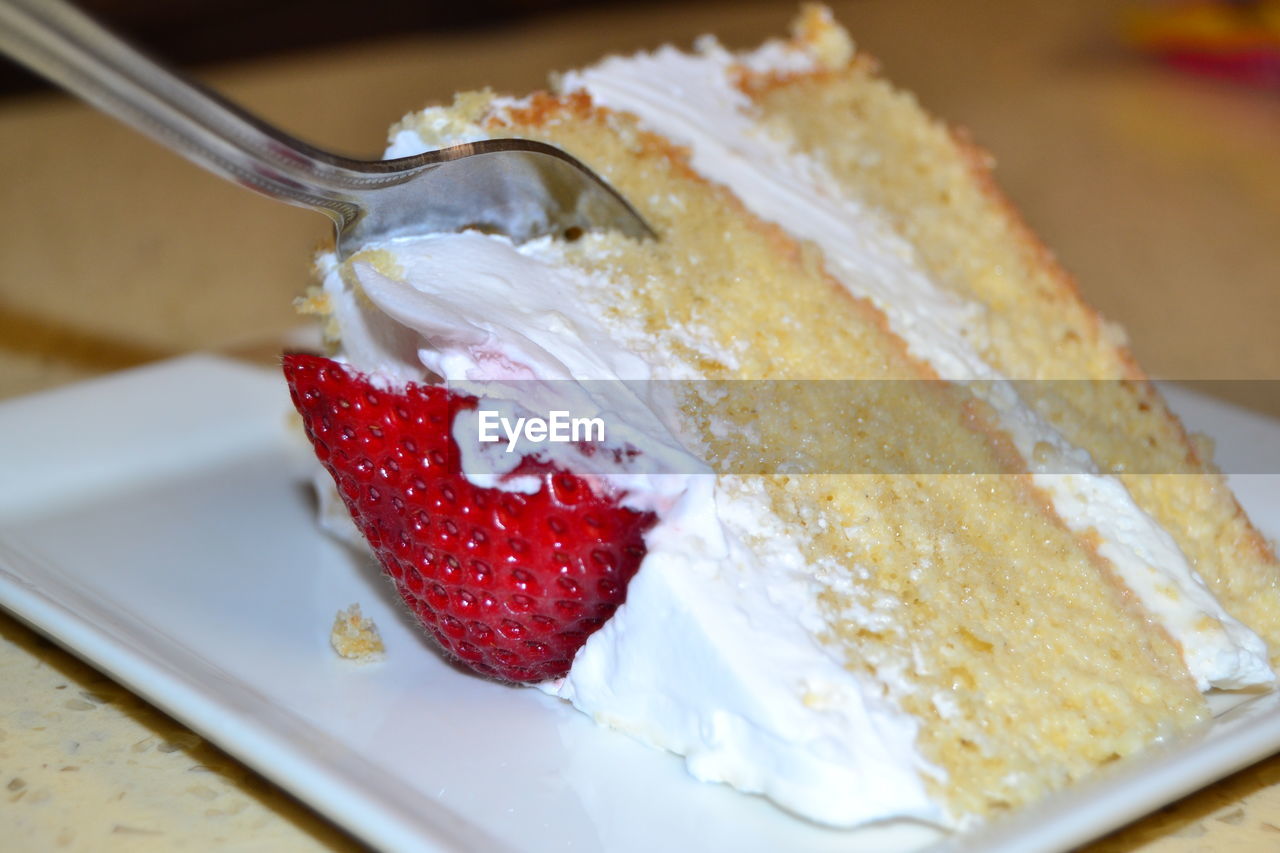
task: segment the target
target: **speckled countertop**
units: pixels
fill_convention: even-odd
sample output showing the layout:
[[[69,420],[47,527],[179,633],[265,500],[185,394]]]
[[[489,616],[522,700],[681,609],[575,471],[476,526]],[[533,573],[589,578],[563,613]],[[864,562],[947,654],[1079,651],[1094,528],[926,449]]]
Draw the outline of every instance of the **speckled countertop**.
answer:
[[[1139,355],[1153,372],[1175,378],[1280,378],[1275,319],[1280,316],[1280,157],[1280,99],[1175,76],[1127,57],[1112,41],[1120,3],[1023,4],[1009,0],[866,0],[832,4],[860,43],[882,59],[888,73],[939,113],[968,127],[1000,159],[999,177],[1028,218],[1079,277],[1088,298],[1128,327]],[[0,397],[10,397],[195,349],[269,339],[295,325],[290,302],[305,284],[310,247],[325,234],[323,220],[227,186],[112,122],[58,95],[0,100]],[[359,846],[339,829],[113,682],[0,613],[0,846],[7,850],[344,849]],[[438,38],[418,37],[209,69],[201,75],[239,101],[310,140],[338,150],[374,153],[388,124],[407,111],[470,87],[523,92],[539,86],[548,70],[587,63],[599,55],[715,31],[730,45],[747,45],[785,28],[793,3],[755,2],[650,13],[641,10],[573,13],[536,23]],[[1165,853],[1280,849],[1280,760],[1273,757],[1095,844],[1090,850]]]
[[[243,850],[359,849],[355,843],[324,820],[180,724],[31,631],[6,618],[0,624],[0,812],[4,849],[37,851],[54,849],[160,851],[231,846]]]

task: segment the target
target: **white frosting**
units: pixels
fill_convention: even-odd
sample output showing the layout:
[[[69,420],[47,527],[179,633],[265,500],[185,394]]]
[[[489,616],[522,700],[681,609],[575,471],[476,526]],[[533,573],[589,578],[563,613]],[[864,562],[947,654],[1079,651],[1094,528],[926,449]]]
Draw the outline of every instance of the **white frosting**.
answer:
[[[647,539],[649,550],[641,570],[629,584],[627,603],[586,643],[566,680],[545,688],[568,699],[602,723],[627,732],[643,741],[685,755],[689,771],[700,780],[726,782],[743,791],[761,793],[790,810],[825,823],[848,826],[888,817],[910,817],[944,823],[942,811],[926,797],[919,773],[931,772],[915,754],[915,728],[894,706],[845,670],[837,650],[817,640],[830,629],[816,602],[821,584],[750,482],[722,482],[711,496],[702,494],[710,481],[701,478],[680,512],[666,517]]]
[[[356,297],[336,269],[327,277],[325,286],[341,329],[345,359],[375,376],[421,378],[424,367],[460,391],[482,397],[483,407],[509,418],[567,407],[577,416],[602,416],[610,425],[609,447],[641,451],[623,473],[607,454],[584,455],[574,444],[545,445],[537,456],[558,460],[579,475],[606,478],[608,487],[627,496],[624,503],[643,509],[668,506],[683,489],[685,480],[667,472],[710,472],[671,433],[659,415],[666,407],[644,395],[662,391],[659,386],[641,381],[651,378],[650,364],[613,341],[610,332],[582,302],[582,291],[606,286],[559,264],[557,247],[547,238],[516,247],[506,238],[470,232],[399,240],[376,247],[394,259],[391,264],[373,264],[356,255],[350,268],[368,302]],[[478,444],[477,413],[462,412],[452,427],[462,456],[462,470],[475,484],[523,491],[533,487],[527,480],[506,478],[522,457],[506,452],[506,444]],[[379,349],[378,340],[394,337],[398,342],[406,330],[414,336],[413,361],[405,361],[409,348]],[[396,326],[396,336],[382,330],[380,325]],[[567,380],[610,380],[581,384]]]
[[[836,194],[838,185],[813,159],[796,155],[757,125],[749,99],[733,85],[728,72],[736,59],[712,40],[702,40],[699,54],[684,54],[670,47],[629,58],[611,58],[592,68],[563,76],[565,90],[584,89],[600,104],[636,115],[651,129],[691,149],[693,167],[705,177],[728,186],[757,216],[780,224],[797,237],[816,243],[823,251],[829,271],[856,296],[872,300],[913,355],[931,365],[941,378],[982,381],[971,387],[999,413],[1001,423],[1024,459],[1039,461],[1033,480],[1049,497],[1056,512],[1073,531],[1097,533],[1100,554],[1111,562],[1119,576],[1182,648],[1187,666],[1200,688],[1237,688],[1274,682],[1264,641],[1224,611],[1168,534],[1138,506],[1117,478],[1098,474],[1089,456],[1073,446],[1021,401],[1015,389],[1000,374],[984,361],[971,340],[981,308],[935,286],[916,259],[911,247],[862,204]]]

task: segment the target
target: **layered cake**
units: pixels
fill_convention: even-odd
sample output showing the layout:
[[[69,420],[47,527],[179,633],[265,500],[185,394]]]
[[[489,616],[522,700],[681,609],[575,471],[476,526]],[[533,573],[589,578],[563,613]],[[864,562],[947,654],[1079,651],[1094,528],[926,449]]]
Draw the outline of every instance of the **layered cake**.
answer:
[[[1280,637],[1280,593],[1275,555],[1133,360],[1119,329],[1101,320],[992,184],[986,155],[887,82],[822,8],[807,8],[790,38],[738,55],[705,38],[692,53],[666,48],[558,76],[553,91],[516,99],[476,92],[406,118],[392,131],[390,157],[487,137],[520,137],[550,142],[582,160],[631,201],[657,235],[641,241],[602,231],[517,244],[489,233],[426,234],[369,247],[343,262],[325,253],[308,308],[325,316],[337,364],[293,359],[285,366],[322,460],[408,605],[455,655],[492,674],[534,683],[608,726],[684,757],[693,776],[762,794],[792,812],[835,827],[905,817],[954,826],[1016,808],[1206,721],[1208,690],[1270,690]],[[483,412],[548,413],[539,394],[565,386],[609,427],[597,448],[581,440],[516,453],[516,434],[485,444]],[[513,635],[572,611],[592,559],[607,576],[605,608],[574,623],[572,651],[523,637],[536,662],[486,663],[494,626],[432,609],[492,607]],[[548,513],[546,554],[533,538],[492,545],[531,512]],[[528,568],[540,560],[561,566],[546,616],[529,616],[549,582]],[[577,525],[595,532],[581,566],[567,549]],[[361,411],[378,423],[366,435],[340,418]],[[430,453],[413,430],[443,434]],[[450,404],[436,404],[431,388],[449,388]]]

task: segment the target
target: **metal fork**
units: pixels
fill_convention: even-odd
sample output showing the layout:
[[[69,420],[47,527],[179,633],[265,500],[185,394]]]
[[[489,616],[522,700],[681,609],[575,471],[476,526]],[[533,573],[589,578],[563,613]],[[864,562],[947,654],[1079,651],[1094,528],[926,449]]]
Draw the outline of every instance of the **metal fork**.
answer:
[[[370,242],[406,235],[474,228],[505,234],[517,242],[548,234],[569,235],[589,229],[613,229],[641,239],[654,233],[627,201],[579,161],[551,145],[523,139],[498,139],[475,142],[385,162],[356,160],[318,150],[280,131],[206,89],[150,59],[62,0],[0,0],[0,48],[38,73],[213,172],[268,196],[325,213],[336,225],[338,257],[344,258]]]

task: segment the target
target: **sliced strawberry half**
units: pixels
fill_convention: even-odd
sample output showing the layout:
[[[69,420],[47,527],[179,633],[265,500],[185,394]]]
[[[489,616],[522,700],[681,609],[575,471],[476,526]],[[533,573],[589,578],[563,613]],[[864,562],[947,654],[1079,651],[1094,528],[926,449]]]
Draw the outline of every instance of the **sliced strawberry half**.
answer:
[[[480,674],[515,682],[535,682],[565,675],[576,652],[625,599],[627,585],[645,554],[643,536],[655,516],[620,507],[614,496],[597,494],[585,480],[549,464],[526,464],[519,473],[535,473],[543,482],[534,495],[473,486],[461,473],[451,429],[455,413],[477,403],[440,386],[411,384],[397,393],[380,390],[365,377],[330,359],[291,353],[282,360],[288,386],[319,460],[334,478],[344,503],[405,602],[450,655]]]

